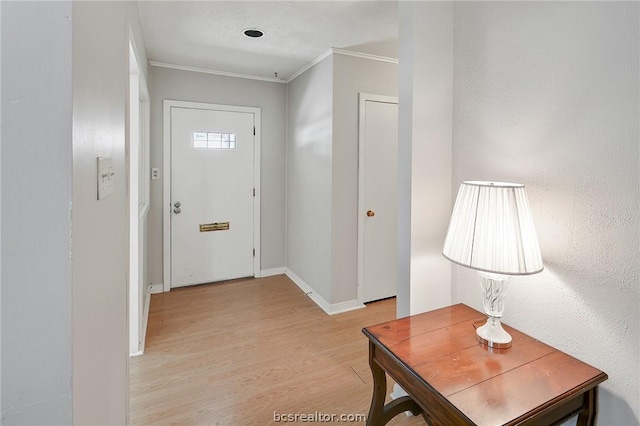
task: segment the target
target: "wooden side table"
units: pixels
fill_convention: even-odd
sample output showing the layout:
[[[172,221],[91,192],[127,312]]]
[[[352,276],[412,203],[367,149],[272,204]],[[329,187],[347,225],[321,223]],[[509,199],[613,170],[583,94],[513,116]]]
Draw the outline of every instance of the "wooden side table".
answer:
[[[374,391],[367,425],[384,425],[397,414],[406,411],[422,415],[428,424],[435,426],[472,425],[557,425],[578,413],[578,425],[596,425],[597,385],[608,379],[605,373],[506,325],[505,329],[513,336],[513,346],[508,349],[490,349],[478,342],[475,335],[474,323],[485,320],[486,316],[467,306],[459,304],[453,306],[365,328],[363,332],[369,339],[369,360],[374,380]],[[410,396],[394,400],[385,406],[386,374],[390,375]]]

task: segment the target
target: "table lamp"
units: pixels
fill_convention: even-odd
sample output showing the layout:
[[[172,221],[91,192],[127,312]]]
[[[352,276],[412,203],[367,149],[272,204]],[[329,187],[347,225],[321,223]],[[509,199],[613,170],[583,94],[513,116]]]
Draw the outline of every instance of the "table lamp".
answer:
[[[493,348],[507,348],[511,346],[512,337],[503,329],[500,320],[504,311],[504,302],[511,275],[527,275],[537,273],[543,270],[543,263],[524,185],[514,183],[466,181],[460,185],[443,249],[443,255],[452,262],[469,268],[478,270],[483,294],[483,306],[488,318],[486,323],[476,329],[477,338],[482,343]]]

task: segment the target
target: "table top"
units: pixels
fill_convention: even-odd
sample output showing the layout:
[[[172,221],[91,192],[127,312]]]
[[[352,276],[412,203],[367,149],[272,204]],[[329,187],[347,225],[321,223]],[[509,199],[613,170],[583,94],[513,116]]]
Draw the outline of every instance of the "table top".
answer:
[[[601,371],[529,336],[503,324],[514,340],[510,349],[492,349],[480,344],[476,338],[474,323],[485,320],[485,315],[463,304],[459,304],[422,314],[412,316],[365,328],[363,332],[377,345],[387,349],[396,360],[411,372],[429,389],[439,393],[473,422],[480,425],[485,424],[501,425],[548,406],[555,402],[592,388],[607,379],[607,375]]]

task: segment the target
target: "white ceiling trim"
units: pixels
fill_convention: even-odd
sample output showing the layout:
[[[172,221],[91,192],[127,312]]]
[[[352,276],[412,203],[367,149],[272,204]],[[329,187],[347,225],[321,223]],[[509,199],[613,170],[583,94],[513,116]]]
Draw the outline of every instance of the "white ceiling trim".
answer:
[[[354,51],[336,48],[332,48],[333,54],[338,54],[366,59],[373,60],[390,63],[396,64],[400,63],[398,59],[387,57],[370,54]]]
[[[292,81],[299,76],[309,69],[317,64],[332,54],[338,54],[348,56],[356,57],[365,59],[397,64],[399,63],[398,59],[381,56],[359,52],[343,49],[335,48],[331,48],[319,56],[296,72],[290,77],[285,81],[288,83]]]
[[[285,80],[271,77],[256,76],[252,75],[235,73],[203,68],[193,67],[173,64],[161,62],[153,61],[148,61],[151,66],[195,72],[225,76],[230,77],[249,79],[263,81],[279,83],[286,83],[289,81]]]
[[[303,73],[317,64],[333,53],[333,49],[329,49],[323,53],[297,71],[288,78],[286,82],[288,83],[292,81]]]
[[[250,75],[221,71],[210,69],[172,64],[163,62],[153,61],[148,61],[151,66],[210,74],[232,77],[279,83],[289,83],[302,74],[332,54],[337,54],[365,59],[397,64],[399,63],[398,59],[375,55],[337,48],[330,48],[293,74],[286,80],[276,78]]]

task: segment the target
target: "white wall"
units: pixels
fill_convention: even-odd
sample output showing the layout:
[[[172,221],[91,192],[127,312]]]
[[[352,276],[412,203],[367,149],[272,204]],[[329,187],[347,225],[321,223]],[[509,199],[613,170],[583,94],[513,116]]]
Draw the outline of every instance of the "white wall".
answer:
[[[73,419],[75,424],[125,424],[128,416],[128,368],[127,277],[128,243],[127,180],[125,158],[125,127],[126,81],[129,77],[127,62],[129,51],[127,33],[127,20],[133,29],[144,74],[147,61],[135,2],[73,2],[73,296]],[[96,158],[100,156],[113,158],[115,172],[114,193],[109,197],[100,201],[96,199]]]
[[[287,105],[288,116],[287,167],[287,267],[324,300],[319,301],[322,307],[334,312],[357,307],[358,155],[358,94],[362,92],[397,97],[397,64],[333,53],[303,73],[288,84]]]
[[[2,276],[1,269],[2,257],[0,254],[0,377],[2,377],[1,369],[2,361],[2,337],[1,328],[2,320],[1,311],[2,313],[1,307],[2,303],[1,302]],[[1,234],[1,189],[2,185],[1,182],[1,150],[2,134],[1,129],[0,131],[0,248],[2,239]],[[2,99],[2,86],[1,82],[2,78],[2,63],[1,59],[2,55],[0,53],[0,99]],[[0,47],[2,43],[2,29],[2,22],[1,15],[2,7],[0,3]],[[2,417],[2,396],[1,383],[0,386],[0,420]],[[2,121],[1,106],[2,102],[0,102],[0,129],[2,128]],[[1,46],[0,49],[1,52]]]
[[[357,299],[358,221],[358,160],[359,92],[391,96],[398,96],[398,64],[338,54],[333,54],[333,121],[331,221],[332,248],[331,253],[332,281],[331,303],[339,303]]]
[[[441,254],[451,211],[451,181],[453,58],[453,2],[399,2],[400,53],[399,106],[399,154],[398,158],[399,212],[399,242],[397,316],[402,317],[449,305],[451,301],[450,264]]]
[[[1,278],[2,286],[1,354],[2,364],[2,424],[70,424],[72,419],[71,357],[72,343],[70,215],[72,190],[71,151],[72,123],[72,45],[71,2],[2,2],[2,52],[2,107],[2,156],[1,160],[2,204]]]
[[[639,61],[639,3],[579,2],[512,2],[479,3],[471,2],[455,4],[455,47],[453,197],[461,180],[484,179],[515,181],[526,184],[545,265],[544,272],[528,277],[513,277],[504,321],[606,372],[609,376],[599,395],[599,425],[636,425],[640,423],[639,363],[640,342],[639,249],[640,200],[639,131],[640,110]],[[481,309],[480,295],[476,272],[453,265],[453,299]]]
[[[285,220],[286,124],[286,84],[237,78],[157,67],[150,67],[151,119],[151,166],[160,168],[162,174],[163,156],[163,146],[162,103],[165,99],[255,107],[261,107],[261,202],[261,270],[285,267]],[[149,234],[150,278],[152,283],[163,283],[162,252],[162,191],[163,181],[162,177],[151,182],[151,208],[149,216]]]
[[[331,211],[332,170],[333,74],[333,56],[330,55],[288,84],[287,91],[287,173],[286,248],[287,252],[286,265],[326,301],[331,301]]]

